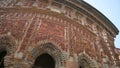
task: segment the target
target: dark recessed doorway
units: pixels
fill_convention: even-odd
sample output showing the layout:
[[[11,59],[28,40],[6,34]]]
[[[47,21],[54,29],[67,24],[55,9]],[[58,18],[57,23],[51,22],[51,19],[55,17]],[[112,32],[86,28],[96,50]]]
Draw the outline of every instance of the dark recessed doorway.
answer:
[[[5,51],[1,51],[0,54],[0,68],[4,68],[4,57],[5,57],[7,53],[6,49]]]
[[[36,59],[34,64],[33,67],[34,68],[55,68],[55,62],[53,58],[53,57],[48,54],[43,54],[41,55]]]

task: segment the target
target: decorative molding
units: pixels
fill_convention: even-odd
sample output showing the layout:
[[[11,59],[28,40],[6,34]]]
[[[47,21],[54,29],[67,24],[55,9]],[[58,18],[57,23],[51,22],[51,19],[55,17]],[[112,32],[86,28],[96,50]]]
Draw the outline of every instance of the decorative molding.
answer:
[[[60,66],[64,66],[65,65],[64,62],[62,55],[63,57],[63,53],[61,49],[59,49],[58,45],[56,48],[56,44],[55,44],[51,42],[43,41],[45,42],[39,43],[39,45],[33,48],[31,52],[31,56],[32,55],[34,60],[39,56],[42,54],[47,53],[53,57],[55,59],[56,63],[56,68]]]
[[[82,61],[84,61],[88,64],[89,68],[98,68],[97,64],[94,59],[93,59],[88,55],[84,52],[80,54],[78,60],[79,67],[81,65]]]
[[[14,37],[10,35],[6,35],[8,34],[4,35],[0,35],[0,51],[2,49],[6,50],[8,55],[13,54],[14,54],[15,50],[17,46],[16,45],[16,41]]]

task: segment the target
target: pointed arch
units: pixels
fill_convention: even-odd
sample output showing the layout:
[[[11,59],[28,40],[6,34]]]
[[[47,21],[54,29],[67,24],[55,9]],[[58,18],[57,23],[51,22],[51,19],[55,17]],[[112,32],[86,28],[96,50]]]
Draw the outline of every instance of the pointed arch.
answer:
[[[14,54],[16,46],[15,38],[13,36],[9,35],[0,35],[0,50],[3,49],[7,51],[7,55]]]
[[[80,55],[78,59],[78,62],[79,68],[98,68],[95,62],[90,56],[85,53],[84,53],[80,54]]]
[[[5,35],[7,34],[3,35],[0,35],[0,68],[3,68],[9,65],[10,64],[12,64],[8,62],[13,62],[10,60],[10,56],[11,58],[14,54],[16,46],[14,45],[16,45],[15,38],[12,36],[10,35]]]
[[[32,51],[32,55],[34,60],[33,65],[35,61],[36,58],[37,60],[37,57],[45,53],[46,53],[53,57],[56,63],[55,64],[55,68],[57,68],[64,65],[63,56],[62,58],[63,55],[61,49],[55,45],[55,44],[50,42],[46,42],[46,43],[39,44],[39,46],[36,46]]]

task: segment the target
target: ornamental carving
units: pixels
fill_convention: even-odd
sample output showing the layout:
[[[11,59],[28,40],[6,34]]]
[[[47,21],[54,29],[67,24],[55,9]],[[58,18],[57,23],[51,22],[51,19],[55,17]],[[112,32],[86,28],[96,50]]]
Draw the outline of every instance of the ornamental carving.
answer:
[[[64,61],[62,55],[63,57],[63,52],[60,50],[62,49],[60,49],[56,46],[53,44],[49,42],[48,43],[44,43],[40,44],[32,50],[32,55],[35,60],[39,55],[46,53],[50,54],[53,58],[54,56],[54,58],[56,62],[56,67],[63,66],[64,65]]]

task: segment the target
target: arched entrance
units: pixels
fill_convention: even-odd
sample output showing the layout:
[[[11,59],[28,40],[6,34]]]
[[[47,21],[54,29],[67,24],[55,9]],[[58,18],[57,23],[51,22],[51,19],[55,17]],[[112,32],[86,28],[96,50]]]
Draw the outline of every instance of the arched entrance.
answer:
[[[55,68],[55,61],[53,57],[46,53],[43,54],[37,57],[37,59],[36,59],[32,68]]]
[[[43,64],[41,61],[44,61],[48,63],[48,62],[52,62],[52,64],[51,64],[52,66],[48,67],[47,68],[60,68],[64,66],[64,61],[63,61],[63,53],[62,52],[61,49],[58,48],[57,46],[55,46],[56,45],[48,42],[48,43],[41,43],[41,44],[38,44],[38,46],[36,46],[35,48],[34,47],[31,53],[32,56],[33,56],[33,59],[34,61],[32,61],[32,68],[38,68],[38,67],[41,67],[39,66],[40,64],[39,63],[42,63]],[[45,60],[42,60],[39,58],[44,57],[44,58],[41,58]],[[51,61],[46,61],[51,59]],[[45,65],[49,66],[46,63]],[[43,68],[46,68],[46,67],[43,67]],[[38,63],[39,65],[37,65]],[[38,60],[41,60],[41,61]],[[39,61],[39,62],[36,61]],[[38,67],[35,66],[38,66]],[[46,59],[48,59],[46,60]]]
[[[6,50],[2,51],[0,53],[0,68],[4,68],[4,57],[6,56],[7,52]]]

